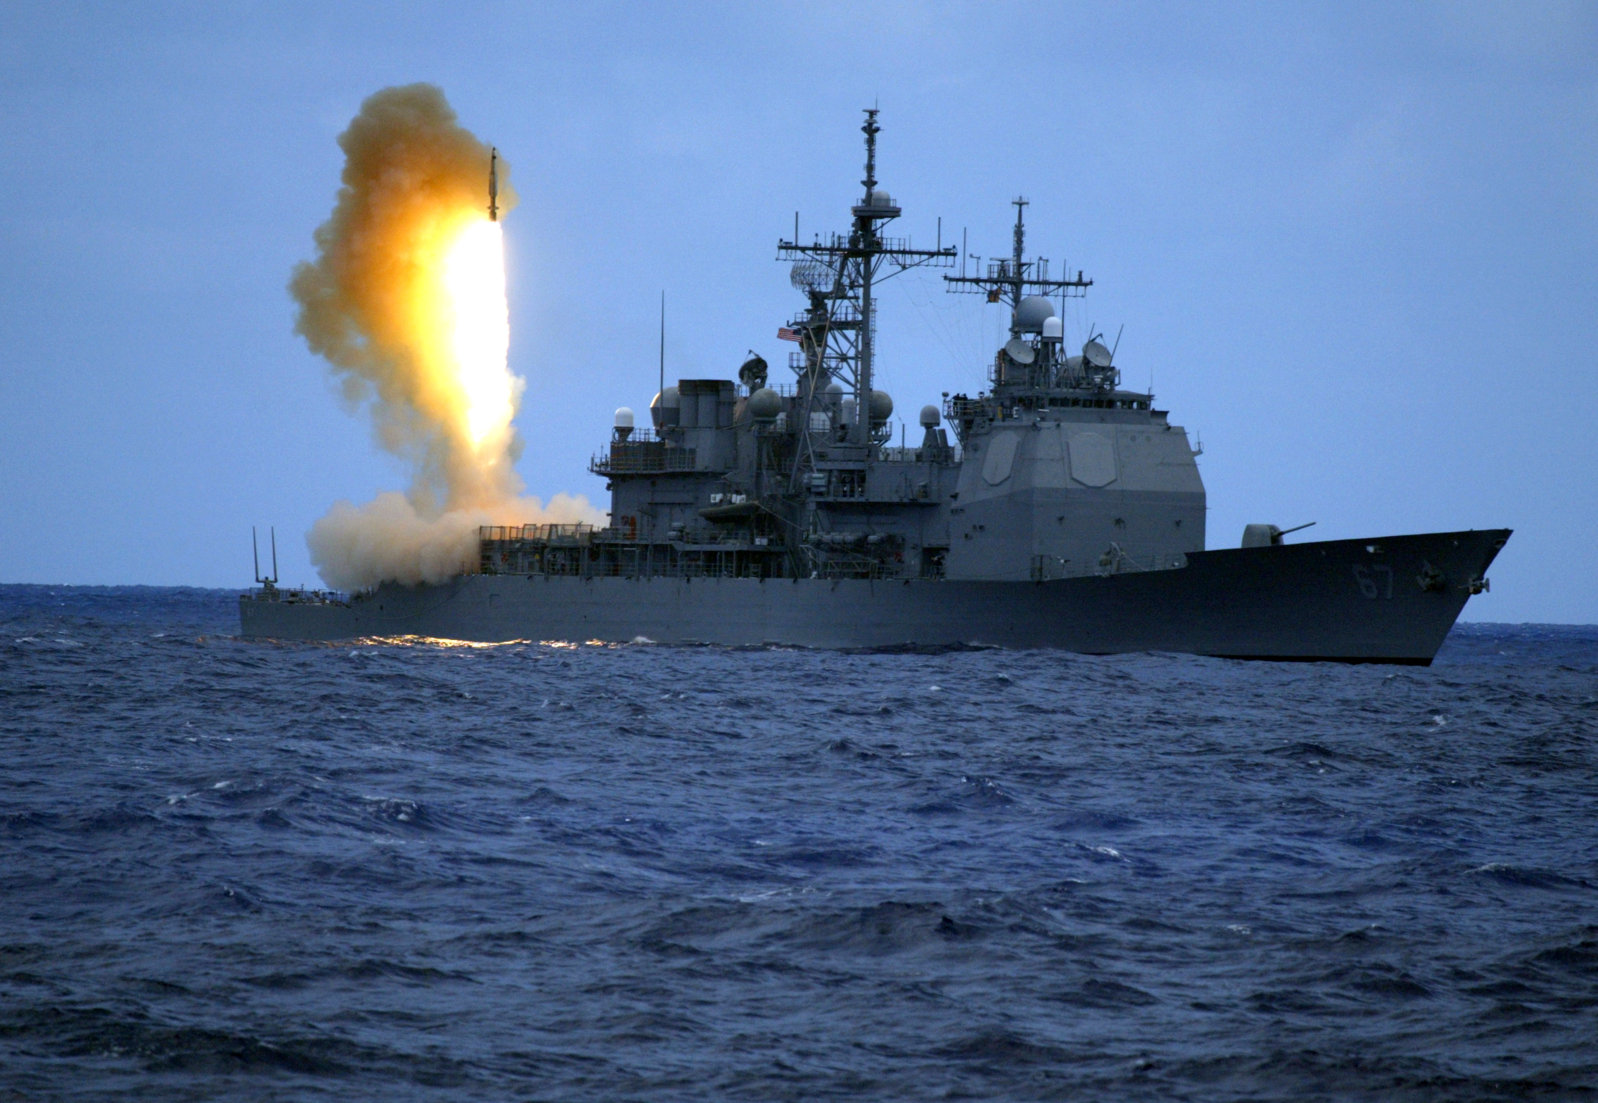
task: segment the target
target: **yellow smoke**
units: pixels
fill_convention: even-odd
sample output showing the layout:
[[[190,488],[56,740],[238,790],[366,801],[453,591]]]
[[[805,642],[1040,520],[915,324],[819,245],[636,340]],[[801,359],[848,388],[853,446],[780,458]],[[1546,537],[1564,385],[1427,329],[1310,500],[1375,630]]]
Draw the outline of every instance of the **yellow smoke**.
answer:
[[[314,235],[317,259],[296,265],[289,288],[300,308],[295,331],[331,363],[351,404],[369,406],[378,442],[410,464],[414,477],[406,494],[386,494],[360,508],[340,501],[307,536],[313,559],[327,585],[359,589],[383,581],[440,581],[473,565],[477,525],[599,519],[585,499],[557,496],[546,509],[536,498],[521,498],[523,485],[513,466],[522,448],[512,423],[525,385],[508,367],[509,328],[501,224],[487,219],[490,148],[459,125],[440,88],[418,84],[381,90],[367,99],[339,142],[347,158],[334,211]],[[499,211],[508,212],[517,202],[503,159],[499,162]]]

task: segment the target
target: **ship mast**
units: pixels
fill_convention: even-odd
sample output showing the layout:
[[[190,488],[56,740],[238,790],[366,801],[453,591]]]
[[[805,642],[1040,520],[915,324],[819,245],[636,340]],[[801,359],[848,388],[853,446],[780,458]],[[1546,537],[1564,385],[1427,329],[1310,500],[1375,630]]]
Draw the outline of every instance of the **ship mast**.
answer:
[[[877,265],[868,261],[862,265],[863,277],[860,294],[862,326],[860,337],[857,391],[857,418],[855,442],[864,445],[868,440],[870,415],[869,408],[872,391],[872,342],[874,326],[872,294],[872,281]],[[874,216],[873,211],[878,197],[874,167],[876,136],[880,129],[876,121],[877,108],[867,110],[867,120],[862,127],[866,140],[865,176],[861,182],[865,190],[862,204],[853,208],[854,222],[850,243],[857,248],[881,248],[881,241],[876,232],[876,217],[890,218],[894,215]],[[885,196],[881,199],[885,207],[890,204]],[[898,214],[898,208],[892,207],[893,215]]]
[[[949,291],[975,293],[985,292],[989,302],[1005,302],[1012,311],[1011,336],[1017,336],[1020,332],[1014,312],[1028,291],[1046,296],[1059,293],[1062,304],[1067,297],[1081,297],[1093,282],[1078,271],[1075,277],[1058,280],[1049,278],[1047,258],[1039,257],[1032,261],[1024,261],[1024,209],[1029,203],[1023,196],[1011,200],[1017,211],[1013,235],[1013,254],[1009,259],[990,259],[986,275],[944,275]]]
[[[875,174],[875,152],[878,108],[865,109],[866,161],[862,200],[852,208],[853,221],[847,238],[836,233],[808,244],[779,239],[779,259],[795,260],[795,282],[800,282],[800,264],[811,262],[805,278],[812,310],[794,322],[806,360],[801,370],[839,368],[853,378],[857,418],[849,430],[850,442],[865,448],[871,444],[870,414],[874,361],[873,286],[885,261],[895,266],[882,279],[923,264],[951,267],[957,250],[952,246],[928,250],[911,248],[907,239],[884,238],[878,226],[900,216],[901,210],[886,192],[878,189]]]

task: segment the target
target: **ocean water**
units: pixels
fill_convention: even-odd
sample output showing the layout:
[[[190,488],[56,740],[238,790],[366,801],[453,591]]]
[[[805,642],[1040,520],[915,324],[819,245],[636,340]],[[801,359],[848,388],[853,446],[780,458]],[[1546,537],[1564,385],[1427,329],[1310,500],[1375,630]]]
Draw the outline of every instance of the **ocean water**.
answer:
[[[922,654],[403,642],[334,646],[240,641],[231,592],[173,589],[0,587],[0,1100],[763,1100],[868,1099],[1427,1100],[1598,1099],[1598,627],[1461,625],[1431,669],[1244,663],[1164,655],[1093,657],[993,650]]]

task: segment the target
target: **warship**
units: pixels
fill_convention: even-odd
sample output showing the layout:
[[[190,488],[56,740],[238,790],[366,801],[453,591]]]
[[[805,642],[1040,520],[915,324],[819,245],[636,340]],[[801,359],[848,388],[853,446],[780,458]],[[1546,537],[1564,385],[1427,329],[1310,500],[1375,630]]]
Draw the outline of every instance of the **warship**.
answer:
[[[1291,542],[1277,525],[1247,524],[1239,546],[1206,550],[1206,493],[1189,437],[1146,392],[1123,388],[1114,348],[1094,332],[1079,350],[1064,346],[1063,307],[1093,284],[1080,271],[1051,277],[1047,259],[1025,256],[1025,199],[1017,199],[1012,252],[968,271],[963,247],[918,248],[884,232],[902,211],[876,179],[877,110],[866,110],[864,187],[846,231],[777,243],[803,305],[776,335],[791,343],[792,382],[771,381],[767,360],[752,353],[732,379],[662,379],[645,428],[623,407],[589,470],[606,481],[611,500],[608,525],[482,526],[474,566],[443,583],[384,583],[352,595],[278,588],[274,572],[239,599],[243,636],[303,641],[407,636],[490,642],[519,640],[841,648],[1054,648],[1086,653],[1165,651],[1245,659],[1429,664],[1470,596],[1488,589],[1486,570],[1511,533],[1504,529]],[[979,394],[948,394],[919,410],[920,442],[892,444],[892,398],[874,385],[876,285],[917,267],[943,268],[947,289],[1008,306],[1012,323]]]

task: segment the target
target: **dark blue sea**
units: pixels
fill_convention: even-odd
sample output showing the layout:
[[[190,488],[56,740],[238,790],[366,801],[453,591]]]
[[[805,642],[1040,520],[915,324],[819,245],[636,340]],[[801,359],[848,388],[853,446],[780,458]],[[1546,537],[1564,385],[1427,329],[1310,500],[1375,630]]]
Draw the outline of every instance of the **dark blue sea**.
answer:
[[[204,589],[0,587],[0,1100],[1447,1100],[1598,1099],[1598,627],[1461,625],[1431,668],[1244,663],[1165,655],[1094,657],[994,650],[904,655],[631,646],[262,643],[237,640],[236,594]]]

